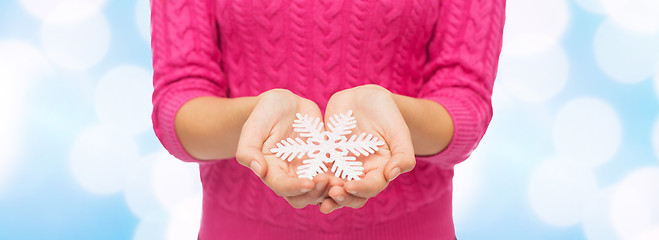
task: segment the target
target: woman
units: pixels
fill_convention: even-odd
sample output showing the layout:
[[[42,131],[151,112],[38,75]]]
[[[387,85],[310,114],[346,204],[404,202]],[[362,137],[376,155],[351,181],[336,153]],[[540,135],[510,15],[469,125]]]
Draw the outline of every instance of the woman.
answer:
[[[166,149],[180,160],[199,163],[204,194],[200,239],[455,239],[451,208],[453,166],[466,159],[485,133],[492,115],[490,99],[501,47],[505,1],[443,0],[386,1],[346,0],[327,1],[301,0],[246,1],[232,0],[153,0],[152,5],[152,44],[154,69],[153,122],[155,132]],[[316,175],[312,180],[297,177],[295,170],[301,161],[287,162],[276,157],[270,150],[282,139],[299,136],[291,127],[297,113],[328,120],[330,116],[352,110],[357,124],[352,134],[371,133],[386,142],[376,154],[359,158],[365,169],[360,181],[346,181],[329,173]]]

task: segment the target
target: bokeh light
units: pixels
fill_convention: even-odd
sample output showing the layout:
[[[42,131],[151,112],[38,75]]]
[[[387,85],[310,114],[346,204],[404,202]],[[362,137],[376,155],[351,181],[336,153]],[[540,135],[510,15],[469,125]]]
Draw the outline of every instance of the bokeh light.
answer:
[[[656,42],[659,42],[659,34],[648,34],[636,33],[621,27],[610,21],[605,21],[599,28],[595,36],[594,45],[594,53],[598,64],[603,72],[612,79],[624,83],[637,83],[641,81],[646,80],[654,74],[656,65],[659,59],[659,47]]]
[[[177,160],[166,152],[161,152],[156,161],[153,169],[152,182],[152,187],[159,202],[166,209],[171,212],[175,211],[183,202],[192,196],[201,194],[201,186],[198,166],[191,164],[187,164]]]
[[[595,193],[589,196],[585,202],[582,220],[582,229],[587,240],[613,240],[618,239],[617,234],[614,229],[612,221],[609,215],[609,209],[612,193],[613,195],[613,187],[607,187],[599,190]]]
[[[79,21],[99,12],[104,5],[106,0],[20,0],[20,2],[27,12],[33,16],[42,20],[49,18],[49,20],[60,23],[73,22]]]
[[[85,70],[95,65],[103,59],[107,53],[110,46],[111,39],[111,35],[108,22],[104,15],[96,14],[89,17],[73,23],[61,23],[59,18],[53,19],[47,17],[44,21],[41,31],[41,42],[46,54],[52,62],[66,69],[73,70]]]
[[[185,199],[174,209],[171,220],[168,225],[167,230],[167,240],[190,239],[196,239],[200,227],[202,199],[202,195],[200,194]]]
[[[136,160],[135,164],[132,164],[128,169],[124,189],[124,196],[126,203],[132,212],[137,216],[143,219],[148,218],[153,215],[159,214],[160,215],[165,214],[165,209],[160,203],[153,187],[153,175],[156,164],[163,153],[157,152],[146,156]]]
[[[138,160],[139,154],[138,144],[134,140],[127,135],[119,133],[108,126],[98,125],[87,129],[78,135],[71,150],[71,157],[70,161],[72,174],[80,185],[91,192],[101,194],[112,194],[123,190],[125,176],[126,178],[128,168]]]
[[[576,164],[571,164],[569,160],[550,160],[540,164],[533,172],[529,184],[529,197],[531,206],[534,211],[543,221],[556,226],[565,227],[574,225],[581,222],[583,209],[588,198],[596,192],[598,186],[595,175],[591,170]]]
[[[617,151],[621,141],[622,133],[622,129],[618,114],[613,109],[609,104],[602,100],[590,97],[583,97],[569,102],[560,109],[556,116],[553,128],[553,135],[554,143],[559,153],[567,157],[567,161],[588,166],[597,166],[606,162],[612,158]]]
[[[151,38],[150,33],[150,5],[149,0],[137,0],[135,11],[135,19],[139,32],[143,38],[149,42]]]
[[[96,88],[94,96],[94,106],[100,122],[109,126],[118,131],[133,135],[142,133],[151,129],[151,121],[150,114],[152,106],[151,101],[151,94],[153,90],[151,79],[152,73],[140,67],[136,66],[125,65],[116,67],[107,72],[99,81]]]
[[[479,196],[478,192],[482,181],[484,172],[482,159],[476,150],[467,160],[460,164],[456,165],[454,174],[453,183],[454,188],[453,195],[453,208],[455,221],[459,223],[469,221],[469,218],[473,213],[470,208],[475,204]]]
[[[494,113],[488,132],[470,158],[455,167],[453,209],[458,239],[522,239],[659,240],[659,58],[659,0],[507,0],[504,42],[492,98]],[[149,0],[118,1],[96,0],[17,0],[0,3],[0,58],[0,227],[0,239],[195,239],[200,225],[202,193],[198,164],[181,162],[165,151],[151,129],[152,65],[151,61]]]
[[[537,103],[544,102],[552,98],[562,90],[568,80],[569,68],[568,59],[564,51],[561,47],[554,46],[545,50],[539,54],[528,56],[510,56],[506,54],[502,55],[500,61],[501,69],[498,75],[498,79],[510,94],[521,101],[533,103]]]
[[[2,192],[10,180],[11,175],[15,174],[15,167],[19,162],[17,160],[22,149],[24,138],[21,134],[23,127],[26,104],[26,96],[29,89],[35,80],[49,71],[51,71],[51,67],[41,52],[29,44],[15,40],[0,41],[0,76],[0,112],[2,112],[2,117],[0,117],[0,198],[2,198]],[[7,81],[11,79],[14,81]]]
[[[592,12],[593,13],[600,13],[600,14],[604,12],[604,9],[601,3],[601,0],[576,0],[575,2],[581,7],[588,11]]]
[[[610,207],[610,217],[612,220],[614,229],[617,231],[618,235],[624,239],[637,239],[644,233],[651,235],[657,235],[651,231],[659,226],[659,186],[659,167],[645,168],[637,170],[630,174],[617,185],[613,194]]]
[[[506,8],[506,23],[504,29],[504,38],[503,49],[506,54],[520,56],[536,54],[545,50],[559,43],[565,32],[569,22],[569,14],[567,4],[565,0],[540,1],[516,0],[508,0]]]
[[[615,0],[601,0],[601,4],[612,20],[630,30],[648,33],[658,32],[659,30],[659,10],[659,1],[651,0],[627,0],[623,1]]]

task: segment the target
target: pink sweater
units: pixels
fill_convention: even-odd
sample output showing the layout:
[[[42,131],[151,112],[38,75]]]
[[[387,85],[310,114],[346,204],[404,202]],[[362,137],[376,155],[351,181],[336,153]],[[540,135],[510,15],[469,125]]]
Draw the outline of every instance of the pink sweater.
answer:
[[[203,188],[203,212],[199,237],[204,240],[225,239],[451,239],[455,237],[452,215],[452,186],[453,166],[466,159],[485,133],[492,115],[490,99],[501,47],[505,0],[417,0],[411,1],[367,0],[152,0],[152,40],[154,72],[153,118],[154,130],[166,149],[180,160],[199,163]],[[329,98],[336,91],[369,83],[378,84],[398,94],[433,100],[444,106],[453,118],[455,130],[451,143],[444,151],[433,156],[417,157],[417,167],[411,172],[401,175],[376,197],[371,199],[360,209],[343,208],[328,215],[320,214],[317,205],[298,210],[276,195],[248,169],[238,164],[235,159],[201,162],[190,156],[183,148],[176,135],[174,121],[177,110],[187,101],[201,96],[236,97],[257,95],[272,88],[286,88],[303,97],[314,100],[323,111]]]

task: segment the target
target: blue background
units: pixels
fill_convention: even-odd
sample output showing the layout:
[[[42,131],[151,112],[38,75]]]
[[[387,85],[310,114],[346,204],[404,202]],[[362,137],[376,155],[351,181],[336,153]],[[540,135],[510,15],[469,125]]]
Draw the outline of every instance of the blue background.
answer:
[[[473,157],[456,167],[455,223],[458,239],[633,239],[645,237],[659,239],[659,176],[652,175],[659,172],[657,116],[657,74],[659,70],[659,29],[636,29],[625,20],[624,10],[600,8],[606,1],[520,1],[508,1],[508,10],[526,13],[518,15],[509,12],[505,40],[505,44],[494,92],[494,118],[486,135]],[[195,239],[200,192],[194,165],[179,163],[167,156],[149,126],[127,131],[120,129],[133,121],[145,124],[149,118],[109,118],[120,109],[127,110],[126,115],[148,116],[150,92],[151,56],[148,34],[148,4],[144,1],[92,1],[86,16],[63,17],[49,11],[60,9],[77,11],[76,7],[56,5],[63,1],[50,1],[52,8],[36,9],[49,1],[0,1],[0,64],[8,63],[11,68],[0,68],[0,94],[17,97],[0,105],[2,119],[0,158],[0,223],[0,239]],[[78,44],[58,46],[69,37],[55,34],[63,27],[84,24],[98,28],[94,19],[107,19],[109,35],[101,41],[93,37],[97,32],[74,31],[63,33],[80,40]],[[98,88],[119,78],[137,86],[134,93],[118,88]],[[565,142],[586,149],[579,154],[558,145]],[[116,153],[112,144],[136,148],[132,153]],[[547,34],[534,40],[524,40],[524,35],[531,31]],[[516,89],[521,77],[539,80]],[[103,156],[127,156],[126,161],[108,161]],[[82,164],[80,159],[103,162],[100,166]],[[122,100],[125,96],[144,96],[134,102]],[[518,27],[514,23],[530,22],[531,27]],[[640,211],[650,215],[643,221]],[[583,118],[594,123],[583,125]]]

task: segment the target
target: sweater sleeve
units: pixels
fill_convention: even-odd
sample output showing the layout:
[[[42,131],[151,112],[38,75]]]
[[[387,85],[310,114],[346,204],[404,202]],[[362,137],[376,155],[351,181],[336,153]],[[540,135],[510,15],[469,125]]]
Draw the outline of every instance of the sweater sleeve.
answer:
[[[492,116],[491,95],[502,45],[502,37],[505,14],[505,0],[443,0],[440,5],[438,19],[433,30],[433,34],[428,45],[428,60],[423,69],[423,74],[425,82],[418,97],[435,101],[447,109],[454,122],[454,133],[450,144],[441,152],[432,156],[417,156],[417,160],[428,161],[444,166],[450,167],[466,159],[476,147],[484,135]]]
[[[153,64],[154,70],[153,82],[154,86],[152,120],[155,133],[162,144],[172,155],[184,161],[195,162],[201,162],[188,154],[179,141],[175,128],[175,117],[177,112],[183,104],[192,99],[203,96],[209,96],[226,97],[227,83],[221,67],[220,51],[217,25],[213,15],[214,8],[212,0],[158,0],[151,2],[151,16]]]

